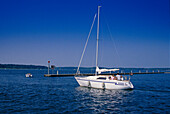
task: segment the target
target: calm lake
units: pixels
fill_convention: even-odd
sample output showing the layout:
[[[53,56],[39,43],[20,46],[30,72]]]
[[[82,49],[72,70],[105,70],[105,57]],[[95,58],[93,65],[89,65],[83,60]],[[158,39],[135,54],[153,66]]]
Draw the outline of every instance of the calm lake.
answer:
[[[84,87],[80,87],[74,78],[75,77],[44,77],[48,70],[0,70],[0,113],[170,113],[170,74],[141,74],[135,75],[131,77],[131,81],[136,88],[133,90],[105,90],[89,88]],[[26,78],[25,75],[27,73],[32,73],[34,77],[30,78]]]

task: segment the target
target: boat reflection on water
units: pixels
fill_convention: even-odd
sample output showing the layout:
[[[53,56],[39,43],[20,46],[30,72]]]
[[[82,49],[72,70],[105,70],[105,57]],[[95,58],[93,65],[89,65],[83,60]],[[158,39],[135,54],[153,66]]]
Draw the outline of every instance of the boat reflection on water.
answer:
[[[82,87],[76,87],[77,95],[80,98],[77,100],[80,100],[80,105],[83,106],[84,109],[85,107],[94,111],[98,113],[106,113],[107,111],[110,112],[110,111],[113,112],[115,111],[116,113],[121,112],[128,111],[127,106],[135,105],[134,100],[132,96],[134,95],[134,91],[132,90],[105,90],[92,88]],[[122,111],[122,107],[126,107],[123,109]]]

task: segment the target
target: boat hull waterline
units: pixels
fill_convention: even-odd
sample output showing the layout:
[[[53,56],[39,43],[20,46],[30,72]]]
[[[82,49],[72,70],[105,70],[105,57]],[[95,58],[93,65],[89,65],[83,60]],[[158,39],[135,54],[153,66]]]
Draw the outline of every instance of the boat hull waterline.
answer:
[[[118,90],[122,89],[120,90],[132,89],[134,88],[133,84],[129,81],[128,80],[124,81],[126,80],[122,81],[114,80],[97,80],[95,79],[99,76],[89,76],[91,77],[87,76],[89,77],[75,77],[75,78],[80,86],[87,87],[102,89],[120,89]]]

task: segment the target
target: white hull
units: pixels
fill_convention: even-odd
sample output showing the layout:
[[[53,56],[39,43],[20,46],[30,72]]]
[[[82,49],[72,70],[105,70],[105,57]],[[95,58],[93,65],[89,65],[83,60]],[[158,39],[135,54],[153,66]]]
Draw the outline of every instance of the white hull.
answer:
[[[90,87],[95,88],[104,89],[104,83],[102,82],[97,82],[92,80],[91,82],[90,80]]]
[[[86,77],[75,77],[75,78],[79,84],[80,86],[89,87],[103,89],[132,89],[134,88],[133,84],[129,81],[124,81],[112,80],[108,79],[108,75],[107,77],[103,76],[101,77],[106,78],[105,80],[101,79],[96,79],[100,77],[98,76],[88,76]]]

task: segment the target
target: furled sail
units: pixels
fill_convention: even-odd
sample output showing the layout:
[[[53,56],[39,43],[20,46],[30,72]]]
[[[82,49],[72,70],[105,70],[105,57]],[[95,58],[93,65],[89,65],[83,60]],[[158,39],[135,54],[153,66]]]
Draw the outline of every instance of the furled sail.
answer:
[[[114,71],[118,71],[120,69],[99,69],[99,67],[96,67],[96,72],[100,74],[102,73],[100,72],[103,72]]]

